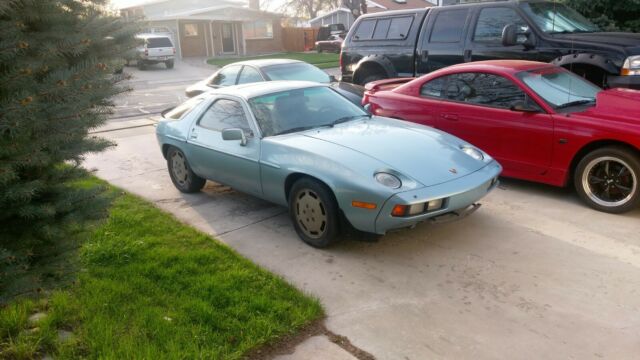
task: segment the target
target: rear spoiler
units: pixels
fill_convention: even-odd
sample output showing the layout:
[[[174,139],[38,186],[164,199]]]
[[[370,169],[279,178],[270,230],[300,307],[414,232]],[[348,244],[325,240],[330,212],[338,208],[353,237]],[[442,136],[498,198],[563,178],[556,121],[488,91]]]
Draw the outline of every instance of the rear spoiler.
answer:
[[[403,78],[396,78],[380,80],[375,81],[365,84],[365,90],[372,93],[382,90],[390,90],[398,86],[408,82],[414,79],[410,77]]]

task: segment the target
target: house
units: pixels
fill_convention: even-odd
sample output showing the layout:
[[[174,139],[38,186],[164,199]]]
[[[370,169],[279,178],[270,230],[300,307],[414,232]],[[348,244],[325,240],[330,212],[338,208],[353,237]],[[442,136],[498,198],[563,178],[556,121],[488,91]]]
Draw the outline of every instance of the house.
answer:
[[[435,5],[432,2],[425,0],[366,0],[367,8],[367,13],[373,13],[392,10],[410,9],[430,7]],[[350,10],[344,7],[340,7],[329,12],[319,16],[309,21],[312,27],[320,27],[324,25],[335,24],[342,23],[348,30],[355,20],[353,15]]]
[[[281,21],[282,15],[259,10],[259,0],[150,0],[134,5],[129,5],[120,9],[121,15],[126,18],[145,19],[148,24],[148,32],[166,33],[172,37],[176,49],[176,53],[180,58],[187,57],[211,57],[241,55],[279,52],[283,50]]]

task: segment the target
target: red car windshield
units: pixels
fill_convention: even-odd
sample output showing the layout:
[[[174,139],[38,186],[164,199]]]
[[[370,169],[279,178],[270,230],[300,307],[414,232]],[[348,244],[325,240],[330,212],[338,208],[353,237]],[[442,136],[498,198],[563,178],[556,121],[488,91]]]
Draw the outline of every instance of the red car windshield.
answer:
[[[521,72],[517,75],[524,83],[542,98],[551,106],[556,109],[567,108],[573,106],[593,104],[597,94],[601,89],[580,77],[560,67],[549,67],[545,68]]]

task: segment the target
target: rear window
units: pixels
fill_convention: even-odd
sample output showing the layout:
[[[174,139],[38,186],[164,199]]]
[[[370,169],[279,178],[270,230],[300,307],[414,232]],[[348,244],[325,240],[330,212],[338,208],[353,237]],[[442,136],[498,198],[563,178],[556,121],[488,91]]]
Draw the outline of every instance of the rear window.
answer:
[[[403,16],[399,17],[395,17],[372,19],[368,19],[361,22],[355,32],[353,38],[355,40],[401,40],[406,39],[413,21],[414,16]]]
[[[435,21],[430,38],[430,42],[439,43],[456,43],[461,41],[463,30],[467,17],[468,9],[461,9],[457,10],[449,10],[440,12]]]
[[[160,48],[173,47],[173,45],[170,39],[165,37],[159,37],[155,38],[148,38],[146,44],[147,42],[147,48]]]
[[[262,70],[269,79],[273,81],[282,80],[288,80],[309,81],[323,83],[329,83],[330,79],[329,75],[315,66],[305,63],[289,63],[291,64],[273,65],[262,68]]]

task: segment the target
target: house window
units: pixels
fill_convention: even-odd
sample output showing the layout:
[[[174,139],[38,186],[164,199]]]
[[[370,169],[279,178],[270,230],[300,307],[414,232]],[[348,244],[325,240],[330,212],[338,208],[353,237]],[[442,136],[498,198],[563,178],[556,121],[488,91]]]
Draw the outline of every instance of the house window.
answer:
[[[273,24],[271,20],[256,20],[258,21],[245,22],[243,28],[245,39],[269,39],[273,38]]]
[[[190,23],[192,24],[184,24],[184,35],[187,37],[196,36],[200,35],[198,33],[198,28],[197,24],[196,24]]]

